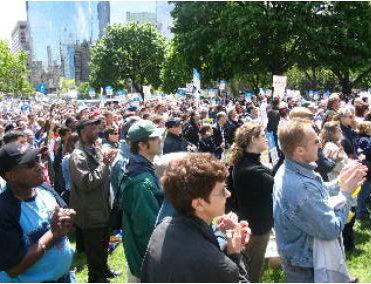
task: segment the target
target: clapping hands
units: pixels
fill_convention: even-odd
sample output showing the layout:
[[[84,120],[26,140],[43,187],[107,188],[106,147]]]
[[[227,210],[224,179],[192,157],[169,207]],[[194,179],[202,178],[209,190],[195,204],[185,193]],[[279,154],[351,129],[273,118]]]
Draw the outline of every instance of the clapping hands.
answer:
[[[218,217],[216,221],[218,229],[226,234],[227,240],[227,250],[228,254],[238,254],[242,251],[249,241],[251,233],[251,231],[249,227],[248,222],[244,221],[238,222],[238,218],[236,214],[231,212],[231,213]]]

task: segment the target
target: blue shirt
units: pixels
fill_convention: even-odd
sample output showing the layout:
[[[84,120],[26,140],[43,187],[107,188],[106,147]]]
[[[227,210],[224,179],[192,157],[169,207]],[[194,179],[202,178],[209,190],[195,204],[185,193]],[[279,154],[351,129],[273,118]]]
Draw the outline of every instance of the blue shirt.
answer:
[[[39,282],[57,280],[69,271],[73,258],[73,250],[66,236],[61,237],[52,247],[48,249],[42,257],[34,264],[22,273],[15,277],[10,277],[5,271],[18,264],[25,256],[29,248],[38,241],[43,234],[50,230],[50,224],[54,209],[57,203],[56,199],[51,192],[38,186],[36,189],[36,194],[32,199],[21,201],[15,198],[9,188],[0,194],[0,249],[1,253],[0,262],[0,282]]]
[[[61,166],[62,168],[62,173],[65,184],[65,186],[66,190],[70,191],[71,189],[72,184],[71,182],[70,171],[69,166],[70,154],[67,154],[67,155],[63,157]]]
[[[325,240],[334,240],[340,236],[345,225],[349,210],[350,195],[347,193],[343,193],[347,199],[347,205],[335,211],[329,204],[329,196],[339,192],[339,188],[336,183],[324,183],[319,175],[313,171],[316,166],[308,164],[300,164],[287,158],[278,171],[275,177],[273,197],[273,204],[274,226],[276,235],[278,250],[281,258],[295,266],[313,268],[313,238]]]

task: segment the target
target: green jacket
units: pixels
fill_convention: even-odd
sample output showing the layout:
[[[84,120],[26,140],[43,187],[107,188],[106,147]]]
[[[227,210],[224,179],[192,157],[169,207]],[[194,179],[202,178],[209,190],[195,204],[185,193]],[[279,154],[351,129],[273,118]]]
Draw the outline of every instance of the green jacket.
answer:
[[[150,237],[154,229],[157,216],[163,200],[163,194],[161,190],[151,174],[147,172],[143,172],[133,177],[125,177],[121,184],[120,189],[122,195],[121,204],[123,211],[122,219],[123,237],[123,242],[125,253],[129,268],[132,274],[140,279],[141,275],[141,267]]]

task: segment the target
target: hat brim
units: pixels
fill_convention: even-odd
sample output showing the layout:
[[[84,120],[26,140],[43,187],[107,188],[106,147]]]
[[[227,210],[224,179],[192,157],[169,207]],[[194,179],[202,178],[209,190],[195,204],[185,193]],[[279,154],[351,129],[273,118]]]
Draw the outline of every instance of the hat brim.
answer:
[[[21,159],[20,160],[18,164],[21,165],[22,165],[35,160],[38,155],[46,148],[44,147],[37,149],[29,149],[23,154]]]
[[[164,134],[166,130],[166,128],[156,128],[152,134],[148,136],[151,138],[162,137]]]

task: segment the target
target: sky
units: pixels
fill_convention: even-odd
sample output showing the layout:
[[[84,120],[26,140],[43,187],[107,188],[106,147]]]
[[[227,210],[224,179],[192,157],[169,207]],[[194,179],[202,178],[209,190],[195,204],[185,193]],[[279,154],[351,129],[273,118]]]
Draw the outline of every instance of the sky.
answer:
[[[0,0],[0,40],[5,39],[11,41],[11,33],[17,21],[22,20],[27,20],[26,11],[26,7],[25,0]],[[141,8],[142,11],[145,6],[147,1],[140,0],[142,1],[130,0],[127,2],[132,2],[130,5],[135,12],[135,5]],[[120,1],[113,1],[116,2],[122,2]]]
[[[26,20],[26,15],[25,0],[4,0],[0,2],[0,40],[5,39],[10,41],[11,37],[11,33],[17,21],[22,20]]]

